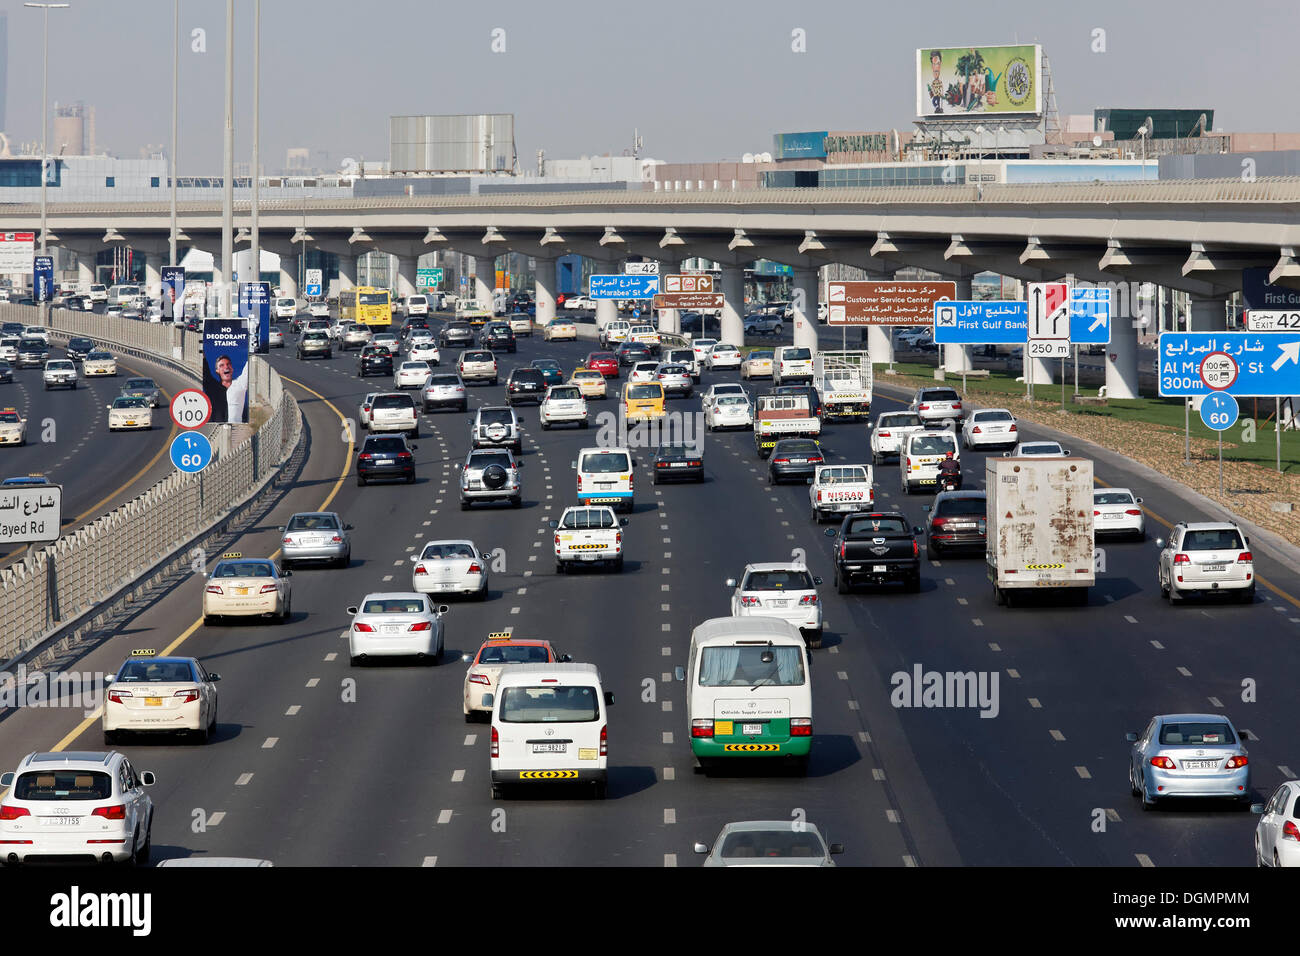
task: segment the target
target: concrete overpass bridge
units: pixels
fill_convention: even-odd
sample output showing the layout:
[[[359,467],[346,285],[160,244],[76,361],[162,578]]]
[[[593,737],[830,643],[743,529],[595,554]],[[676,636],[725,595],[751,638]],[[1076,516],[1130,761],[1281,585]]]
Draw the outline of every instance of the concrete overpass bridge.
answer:
[[[1106,361],[1109,395],[1122,398],[1136,393],[1138,322],[1132,322],[1135,285],[1146,282],[1190,293],[1192,330],[1225,328],[1227,297],[1241,289],[1243,268],[1268,267],[1272,283],[1300,289],[1300,178],[920,187],[674,192],[513,193],[469,196],[355,198],[267,202],[259,205],[261,246],[289,258],[307,244],[340,255],[340,281],[345,287],[355,281],[358,255],[377,250],[398,256],[399,295],[413,292],[418,257],[444,248],[475,256],[476,295],[488,299],[495,284],[495,257],[509,251],[545,260],[576,253],[596,260],[600,271],[618,271],[628,256],[655,258],[664,272],[676,271],[683,258],[704,257],[722,264],[722,335],[726,341],[742,342],[744,267],[759,258],[793,266],[796,295],[795,343],[814,347],[819,267],[842,262],[885,280],[905,266],[924,268],[956,281],[958,298],[970,298],[970,278],[984,270],[1033,282],[1071,277],[1118,288],[1118,316]],[[126,242],[146,256],[146,274],[154,281],[166,254],[171,215],[167,203],[57,204],[48,207],[49,244],[72,249],[85,262],[107,242]],[[222,211],[219,203],[183,203],[178,209],[182,243],[219,254]],[[538,269],[536,295],[539,322],[554,315],[553,270]],[[7,206],[4,229],[39,229],[39,206]],[[889,359],[888,335],[871,329],[868,342],[876,362]],[[954,372],[969,364],[968,348],[947,346],[944,366]],[[236,203],[237,242],[247,242],[248,203]],[[603,325],[615,314],[612,301],[597,308],[597,322]],[[1044,366],[1034,371],[1036,381],[1051,380]],[[285,272],[281,282],[292,289],[295,277]]]

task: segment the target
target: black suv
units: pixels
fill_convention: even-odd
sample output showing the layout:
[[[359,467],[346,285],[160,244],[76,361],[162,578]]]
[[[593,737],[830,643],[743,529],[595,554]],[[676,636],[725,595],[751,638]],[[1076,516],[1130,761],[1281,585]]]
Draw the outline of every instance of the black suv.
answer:
[[[399,435],[368,435],[358,455],[356,479],[357,484],[361,486],[374,479],[401,479],[414,484],[416,477],[412,450],[419,446],[408,445],[405,438]]]
[[[540,369],[532,368],[517,368],[511,372],[506,384],[507,402],[511,406],[524,402],[534,402],[540,405],[544,398],[547,388],[544,375]]]
[[[94,341],[88,338],[82,337],[74,337],[70,339],[66,350],[68,358],[77,361],[83,361],[88,354],[96,348]]]
[[[630,367],[641,361],[650,361],[653,357],[651,349],[643,343],[629,342],[621,343],[615,353],[621,367]]]
[[[508,323],[502,322],[488,322],[480,334],[479,341],[479,347],[489,349],[495,352],[504,350],[514,354],[517,349],[515,336]]]
[[[372,374],[393,375],[393,356],[386,347],[369,345],[364,347],[358,358],[358,377],[365,377]]]
[[[447,324],[442,331],[439,337],[440,347],[445,348],[455,345],[468,346],[473,345],[474,333],[468,322],[460,321]]]

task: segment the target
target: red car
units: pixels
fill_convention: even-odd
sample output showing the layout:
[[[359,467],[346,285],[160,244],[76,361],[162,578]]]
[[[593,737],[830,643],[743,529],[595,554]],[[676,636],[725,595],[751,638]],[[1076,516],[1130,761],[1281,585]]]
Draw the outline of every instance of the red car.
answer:
[[[583,367],[600,371],[607,378],[618,378],[620,374],[620,368],[618,359],[614,352],[599,351],[588,354]]]

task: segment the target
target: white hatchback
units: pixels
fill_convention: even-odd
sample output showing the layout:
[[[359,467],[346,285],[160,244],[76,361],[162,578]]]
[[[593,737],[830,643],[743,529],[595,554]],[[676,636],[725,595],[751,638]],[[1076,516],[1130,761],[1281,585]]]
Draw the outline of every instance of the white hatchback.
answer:
[[[709,431],[728,428],[748,429],[753,427],[753,408],[746,395],[722,394],[704,407],[705,426]]]
[[[657,381],[657,372],[659,363],[656,361],[641,361],[634,364],[629,374],[628,379],[629,382],[653,382]]]
[[[394,387],[399,389],[418,388],[422,386],[428,378],[432,371],[428,363],[421,360],[415,361],[405,361],[400,363],[394,373]]]
[[[887,457],[900,454],[906,437],[910,434],[926,428],[914,412],[894,412],[880,415],[877,421],[871,424],[870,448],[872,455],[872,464],[879,464]]]

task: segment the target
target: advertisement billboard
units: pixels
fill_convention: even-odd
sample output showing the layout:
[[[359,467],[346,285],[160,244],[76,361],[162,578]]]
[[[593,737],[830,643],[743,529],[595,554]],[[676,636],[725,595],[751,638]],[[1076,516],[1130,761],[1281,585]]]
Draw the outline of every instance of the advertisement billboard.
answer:
[[[960,47],[928,47],[917,50],[917,116],[923,117],[989,114],[1042,114],[1042,92],[1040,86],[1042,47],[1037,45],[1008,46]]]
[[[270,284],[266,282],[244,282],[239,284],[239,315],[248,321],[249,327],[256,336],[256,351],[266,353],[269,349],[270,310]]]
[[[36,302],[49,302],[54,296],[54,261],[52,256],[34,256],[33,263],[33,294]]]
[[[827,136],[827,131],[816,131],[813,132],[779,133],[774,135],[773,159],[777,160],[826,158],[825,140]]]
[[[248,384],[249,328],[244,318],[226,319],[207,319],[203,325],[203,390],[212,405],[211,423],[248,423]]]
[[[0,275],[28,275],[32,267],[35,250],[35,232],[0,232]]]
[[[162,313],[165,321],[174,321],[177,315],[177,308],[176,303],[183,302],[185,286],[185,269],[180,266],[165,266],[160,269],[162,288]]]

